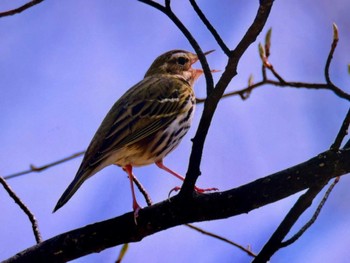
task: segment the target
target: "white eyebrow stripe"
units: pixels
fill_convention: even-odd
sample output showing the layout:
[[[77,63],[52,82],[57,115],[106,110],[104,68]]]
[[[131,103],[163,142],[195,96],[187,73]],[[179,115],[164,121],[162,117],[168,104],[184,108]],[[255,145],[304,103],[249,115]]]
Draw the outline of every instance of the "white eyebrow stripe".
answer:
[[[172,54],[171,58],[172,57],[182,57],[180,56],[186,57],[187,55],[187,54],[183,52],[179,52],[179,53]]]

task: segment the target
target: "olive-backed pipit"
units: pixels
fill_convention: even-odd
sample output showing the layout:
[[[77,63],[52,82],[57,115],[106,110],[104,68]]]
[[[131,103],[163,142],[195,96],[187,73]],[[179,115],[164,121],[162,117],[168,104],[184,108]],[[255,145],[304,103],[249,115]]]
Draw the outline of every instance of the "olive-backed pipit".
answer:
[[[198,56],[188,51],[178,50],[172,50],[161,55],[154,61],[146,73],[144,79],[128,90],[113,106],[104,119],[90,143],[77,173],[74,179],[62,195],[54,209],[54,212],[66,203],[83,183],[87,179],[105,167],[114,164],[120,166],[127,173],[130,180],[135,218],[140,208],[136,200],[134,192],[132,166],[142,166],[154,163],[162,169],[183,180],[184,178],[164,165],[163,158],[173,150],[180,142],[190,127],[195,107],[195,97],[193,89],[194,82],[204,72],[200,69],[193,69],[191,65],[198,61]],[[195,191],[202,192],[215,189],[200,189],[196,187]],[[209,51],[205,55],[213,52]]]

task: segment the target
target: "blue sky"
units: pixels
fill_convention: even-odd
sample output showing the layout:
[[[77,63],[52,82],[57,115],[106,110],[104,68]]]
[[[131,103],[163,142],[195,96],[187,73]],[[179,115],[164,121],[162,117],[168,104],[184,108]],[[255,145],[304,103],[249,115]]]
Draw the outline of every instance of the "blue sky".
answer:
[[[104,1],[63,0],[59,1],[46,1],[21,14],[0,19],[0,110],[1,114],[0,131],[0,174],[4,176],[27,168],[31,164],[39,166],[67,156],[86,148],[107,111],[126,90],[139,81],[155,58],[163,52],[174,49],[193,49],[174,25],[164,15],[152,8],[136,1]],[[204,151],[201,176],[196,184],[201,187],[218,187],[221,191],[233,188],[306,160],[329,148],[336,135],[348,108],[348,103],[329,91],[283,88],[265,86],[254,91],[248,100],[244,101],[237,97],[222,100],[213,121]],[[346,70],[350,59],[350,20],[348,16],[350,2],[345,0],[298,1],[276,1],[266,27],[258,41],[262,41],[268,28],[272,27],[272,47],[270,61],[284,78],[292,81],[323,82],[323,69],[332,39],[332,22],[338,23],[340,40],[331,67],[331,75],[334,82],[345,91],[349,89],[350,77]],[[55,214],[50,213],[58,199],[73,178],[81,160],[80,158],[39,173],[13,179],[8,182],[37,217],[44,240],[66,231],[123,214],[131,210],[131,198],[128,179],[119,167],[109,167],[87,181],[67,204]],[[341,262],[346,262],[350,255],[348,248],[350,232],[349,178],[345,176],[337,186],[316,223],[297,243],[278,252],[273,258],[273,262]],[[194,257],[198,262],[250,262],[250,258],[233,247],[180,226],[145,238],[142,242],[131,244],[124,262],[192,262]],[[197,225],[233,240],[258,252],[300,194],[291,197],[243,215],[228,219],[201,223]],[[258,1],[197,1],[231,49],[240,40],[255,15]],[[4,259],[34,244],[34,239],[29,221],[3,190],[0,190],[0,208],[3,214],[0,218],[0,259]],[[208,58],[211,68],[224,70],[226,58],[186,1],[174,1],[173,9],[193,33],[204,50],[217,49]],[[155,165],[134,169],[135,174],[144,185],[155,203],[165,199],[169,190],[181,183],[155,166]],[[228,92],[247,86],[248,75],[253,74],[256,81],[260,80],[260,62],[256,42],[248,50],[239,64],[238,75],[229,85]],[[165,164],[182,174],[186,172],[191,146],[190,138],[194,135],[203,105],[198,105],[193,126],[178,148],[165,159]],[[79,259],[73,262],[114,262],[121,248],[117,247]],[[205,80],[201,78],[194,88],[198,97],[205,97]],[[7,10],[25,2],[7,0],[0,3],[0,10]],[[308,212],[299,222],[298,227],[310,217]],[[221,73],[216,73],[213,78],[217,81]],[[139,202],[144,205],[141,195],[137,195]]]

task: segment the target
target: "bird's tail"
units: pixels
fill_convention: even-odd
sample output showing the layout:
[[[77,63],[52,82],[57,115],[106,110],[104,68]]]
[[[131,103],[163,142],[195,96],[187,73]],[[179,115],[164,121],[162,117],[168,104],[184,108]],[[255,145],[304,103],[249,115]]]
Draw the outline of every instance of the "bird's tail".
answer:
[[[53,213],[63,206],[63,205],[69,201],[69,200],[74,194],[82,184],[89,176],[85,176],[85,174],[84,174],[80,176],[77,175],[64,192],[58,201],[53,211]]]

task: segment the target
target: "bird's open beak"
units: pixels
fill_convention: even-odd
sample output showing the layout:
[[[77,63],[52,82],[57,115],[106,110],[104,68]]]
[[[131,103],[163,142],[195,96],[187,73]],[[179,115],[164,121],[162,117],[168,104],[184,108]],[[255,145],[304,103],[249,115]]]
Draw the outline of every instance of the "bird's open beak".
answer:
[[[194,78],[195,80],[199,78],[198,77],[202,74],[203,74],[203,70],[201,69],[194,69]],[[198,57],[199,56],[195,55],[192,60],[191,63],[192,61],[191,65],[198,61]],[[216,50],[211,50],[203,53],[205,56],[215,51]],[[211,70],[211,72],[218,72],[218,70]]]
[[[199,60],[197,55],[193,54],[194,55],[191,59],[191,65],[195,63]],[[203,53],[205,56],[215,51],[216,50],[211,50]]]

